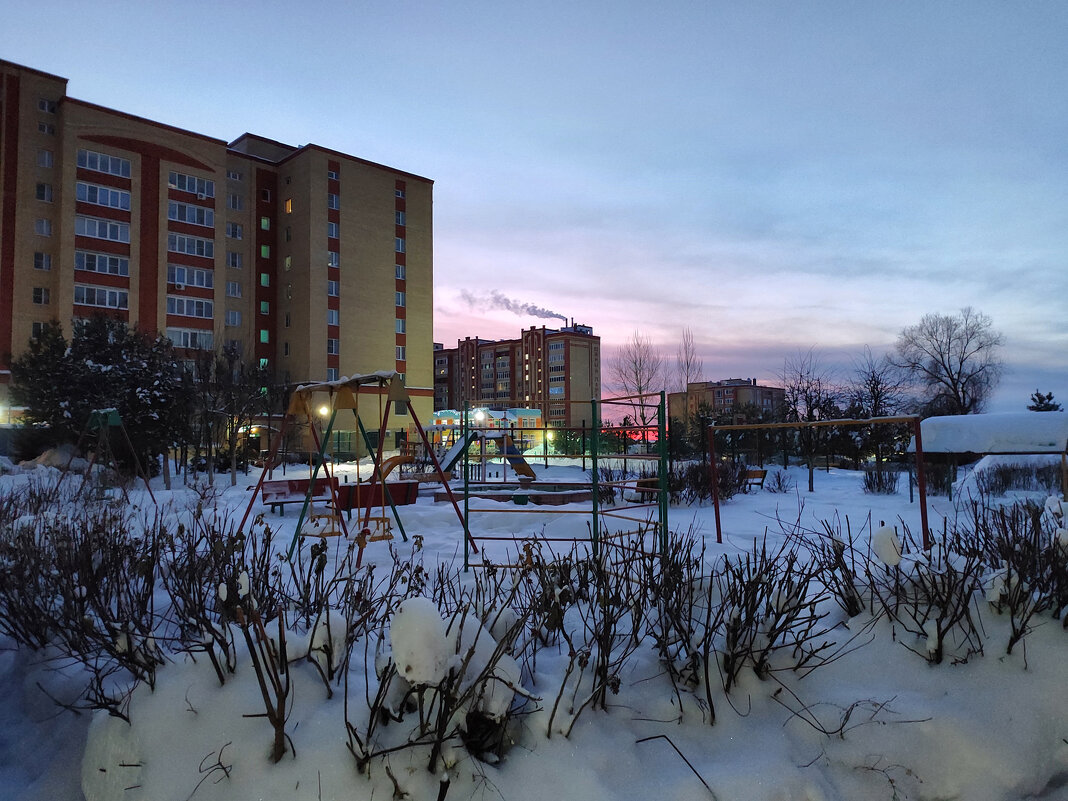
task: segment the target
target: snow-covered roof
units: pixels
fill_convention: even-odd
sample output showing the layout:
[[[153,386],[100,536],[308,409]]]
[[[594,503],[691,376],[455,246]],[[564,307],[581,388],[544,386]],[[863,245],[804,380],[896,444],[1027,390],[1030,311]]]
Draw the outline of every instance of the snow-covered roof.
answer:
[[[921,421],[921,432],[924,452],[932,453],[1023,454],[1060,453],[1068,451],[1068,412],[1032,412],[1018,412],[932,417]],[[909,452],[915,452],[915,439],[909,444]]]

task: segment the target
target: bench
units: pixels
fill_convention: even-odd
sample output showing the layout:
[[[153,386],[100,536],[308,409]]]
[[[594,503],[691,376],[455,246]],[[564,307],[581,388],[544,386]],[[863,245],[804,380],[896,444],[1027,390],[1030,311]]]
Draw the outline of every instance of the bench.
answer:
[[[750,469],[746,471],[745,482],[746,491],[753,487],[762,488],[768,471],[764,469]]]
[[[303,503],[308,496],[308,491],[312,479],[303,479],[288,479],[264,481],[261,487],[263,503],[268,505],[273,513],[276,509],[280,515],[284,515],[284,505],[288,503]],[[326,478],[316,478],[312,494],[312,500],[330,501],[332,497],[331,486],[336,492],[338,485],[336,477]]]
[[[380,482],[341,485],[337,494],[337,512],[346,511],[348,520],[352,518],[352,509],[366,509],[370,507],[388,505],[388,500],[384,501],[382,489],[385,485],[388,491],[388,499],[391,499],[394,505],[406,505],[415,503],[418,497],[419,482],[414,480],[389,482],[384,485]]]

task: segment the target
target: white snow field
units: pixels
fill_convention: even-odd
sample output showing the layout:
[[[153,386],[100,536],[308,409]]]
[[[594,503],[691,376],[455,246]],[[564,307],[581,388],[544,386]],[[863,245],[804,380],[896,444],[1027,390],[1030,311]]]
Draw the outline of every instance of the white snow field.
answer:
[[[130,724],[103,711],[76,713],[58,708],[43,690],[59,699],[75,698],[85,685],[83,669],[0,639],[0,799],[106,801],[201,801],[323,799],[567,799],[781,801],[1068,799],[1068,631],[1047,612],[1031,620],[1033,630],[1007,655],[1010,621],[977,593],[972,608],[983,654],[967,654],[951,642],[941,665],[925,658],[932,644],[869,603],[854,617],[823,600],[827,664],[792,670],[790,653],[776,652],[772,672],[763,679],[747,666],[727,694],[718,665],[675,690],[650,639],[639,641],[607,698],[607,711],[590,707],[570,715],[587,691],[565,683],[565,673],[576,664],[564,638],[548,639],[532,660],[501,654],[488,679],[480,670],[503,650],[510,617],[476,609],[486,626],[467,624],[461,632],[437,615],[433,581],[439,565],[461,568],[464,539],[452,506],[434,502],[427,489],[415,505],[399,508],[410,541],[391,542],[399,560],[415,557],[426,569],[427,587],[394,611],[394,631],[381,640],[357,639],[347,665],[338,658],[346,646],[343,614],[314,629],[294,623],[288,635],[287,751],[276,765],[269,760],[273,733],[245,640],[235,634],[236,671],[221,685],[210,662],[159,645],[167,660],[157,671],[155,689],[139,685],[128,704]],[[813,494],[800,467],[788,469],[797,490],[787,494],[758,491],[734,497],[721,506],[725,541],[717,545],[712,507],[671,507],[670,526],[704,540],[706,564],[749,551],[764,538],[774,552],[792,530],[851,532],[876,576],[923,567],[903,527],[919,532],[919,511],[903,478],[896,496],[864,495],[859,472],[819,470]],[[369,705],[391,656],[410,686],[456,674],[461,689],[484,677],[456,716],[475,711],[496,722],[511,708],[502,758],[475,759],[457,737],[449,738],[431,774],[428,746],[404,748],[370,759],[363,773],[349,745],[345,711],[362,732],[368,731]],[[586,503],[554,508],[501,505],[517,514],[480,513],[474,517],[476,534],[585,538],[589,516]],[[188,520],[195,509],[240,520],[255,471],[231,488],[223,475],[214,494],[153,480],[153,491],[166,515]],[[419,712],[401,701],[407,685],[397,678],[385,705],[404,719],[377,727],[371,738],[381,747],[415,736]],[[958,498],[930,498],[930,525],[935,534],[970,515],[970,506]],[[0,490],[7,494],[58,471],[44,466],[0,476]],[[372,541],[363,556],[380,579],[389,573],[390,545]],[[292,505],[284,515],[263,515],[284,547],[298,520]],[[582,481],[580,466],[535,466],[541,480]],[[498,563],[516,562],[515,548],[493,540],[482,556]],[[129,493],[140,512],[154,513],[144,488]],[[326,542],[330,565],[347,545],[334,537]],[[988,581],[991,598],[1007,587],[1005,576]],[[156,612],[166,614],[166,597],[160,592]],[[322,676],[338,669],[329,691]],[[288,478],[308,474],[301,467],[288,469]],[[567,688],[550,726],[561,685]],[[237,591],[254,594],[243,576]],[[775,602],[794,590],[780,587]],[[1046,496],[1030,493],[1041,508]]]

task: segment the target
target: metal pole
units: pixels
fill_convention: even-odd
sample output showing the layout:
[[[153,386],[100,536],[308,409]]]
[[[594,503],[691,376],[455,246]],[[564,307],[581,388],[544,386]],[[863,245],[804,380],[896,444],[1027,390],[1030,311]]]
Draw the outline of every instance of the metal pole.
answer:
[[[668,446],[666,434],[666,392],[661,390],[659,399],[658,412],[658,439],[659,445],[658,452],[658,482],[659,486],[658,501],[660,524],[660,535],[661,555],[662,559],[666,557],[667,551],[668,519],[667,464],[667,458]]]
[[[928,522],[926,483],[923,460],[921,422],[919,417],[914,417],[913,422],[917,477],[917,485],[920,501],[921,523],[924,550],[929,550],[932,546]]]
[[[600,414],[599,401],[591,400],[592,433],[591,444],[592,514],[591,537],[594,556],[597,557],[599,530],[599,503],[598,454],[600,434]]]
[[[718,482],[717,457],[714,438],[715,428],[714,424],[708,426],[707,432],[709,448],[711,487],[714,504],[715,517],[717,537],[717,543],[722,545],[722,531],[720,513],[720,507],[718,487]]]

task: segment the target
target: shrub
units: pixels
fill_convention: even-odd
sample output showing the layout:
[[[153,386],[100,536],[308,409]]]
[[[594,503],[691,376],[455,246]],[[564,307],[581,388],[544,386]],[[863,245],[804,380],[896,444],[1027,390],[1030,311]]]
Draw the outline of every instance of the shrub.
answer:
[[[866,494],[896,495],[901,472],[886,469],[864,469],[863,489]]]

